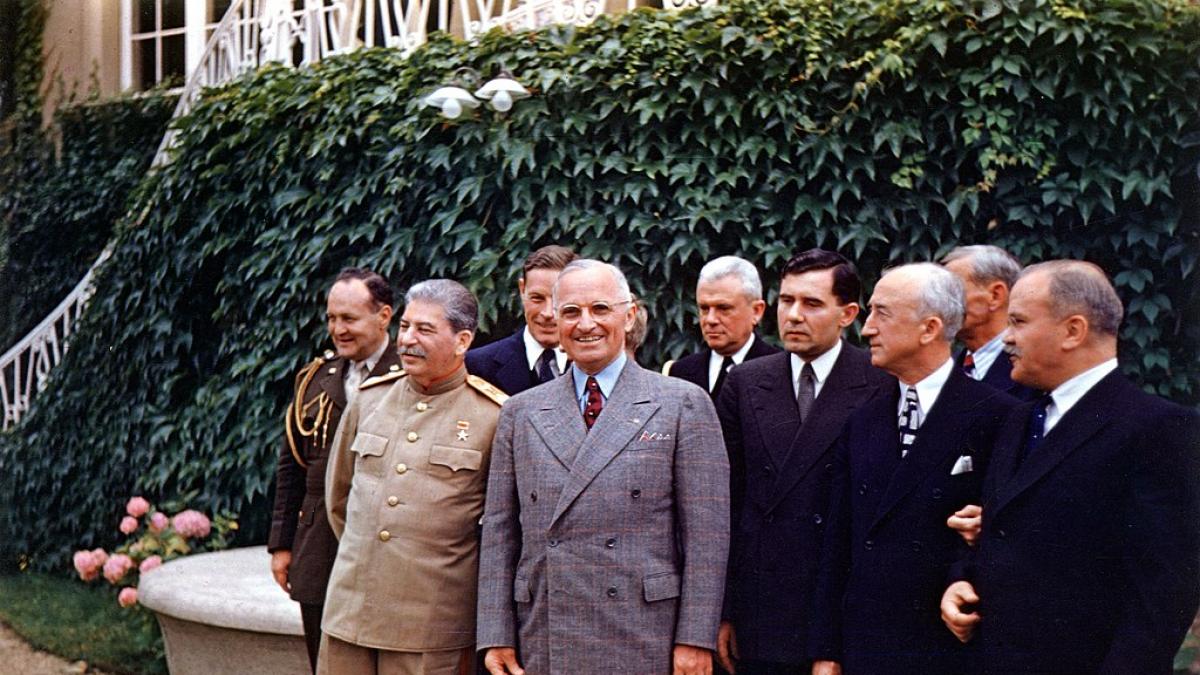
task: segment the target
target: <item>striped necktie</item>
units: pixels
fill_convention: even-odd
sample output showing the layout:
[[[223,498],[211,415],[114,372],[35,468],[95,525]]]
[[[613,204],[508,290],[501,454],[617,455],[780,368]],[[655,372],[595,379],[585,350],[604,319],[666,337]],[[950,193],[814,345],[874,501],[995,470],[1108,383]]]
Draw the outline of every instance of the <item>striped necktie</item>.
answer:
[[[916,439],[916,435],[923,420],[915,386],[907,388],[904,401],[904,407],[898,420],[901,448],[901,458],[905,458]]]

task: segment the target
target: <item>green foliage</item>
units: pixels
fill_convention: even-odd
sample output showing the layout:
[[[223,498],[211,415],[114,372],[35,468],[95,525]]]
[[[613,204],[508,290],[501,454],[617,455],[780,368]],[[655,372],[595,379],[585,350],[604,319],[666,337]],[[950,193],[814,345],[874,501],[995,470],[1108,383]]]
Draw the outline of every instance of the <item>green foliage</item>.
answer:
[[[130,193],[143,179],[173,110],[175,97],[156,94],[62,107],[56,112],[52,129],[40,128],[40,110],[36,120],[21,118],[7,138],[0,136],[0,232],[4,233],[0,270],[0,349],[9,347],[31,329],[68,294],[111,238],[115,224],[128,210]]]
[[[533,247],[556,241],[621,265],[650,309],[650,336],[642,360],[652,365],[698,344],[691,294],[700,264],[718,254],[739,253],[774,271],[794,249],[820,245],[849,253],[870,279],[887,263],[934,258],[955,244],[985,242],[1006,246],[1027,262],[1050,257],[1086,257],[1108,268],[1129,305],[1123,348],[1126,369],[1149,388],[1194,401],[1198,382],[1196,310],[1197,186],[1200,19],[1196,8],[1153,0],[969,3],[928,0],[736,0],[725,6],[677,14],[642,10],[581,28],[561,27],[514,35],[490,33],[473,46],[438,38],[406,60],[393,51],[365,50],[302,71],[272,66],[209,94],[180,125],[175,162],[139,190],[149,216],[121,233],[66,361],[21,428],[0,448],[0,475],[12,479],[15,541],[45,566],[65,564],[68,542],[105,543],[116,517],[108,496],[136,491],[152,496],[199,490],[198,506],[242,512],[244,529],[261,532],[291,374],[323,345],[322,294],[340,266],[372,266],[403,287],[432,275],[462,279],[480,295],[485,328],[496,336],[511,329],[518,314],[513,281],[522,257]],[[417,100],[463,65],[491,74],[501,64],[531,85],[535,93],[505,117],[486,109],[447,123]]]
[[[158,626],[152,614],[139,605],[128,609],[119,608],[116,599],[116,590],[109,587],[88,587],[81,583],[54,576],[27,573],[0,577],[0,619],[34,647],[70,660],[83,660],[107,672],[135,675],[165,675],[167,671],[164,652]]]

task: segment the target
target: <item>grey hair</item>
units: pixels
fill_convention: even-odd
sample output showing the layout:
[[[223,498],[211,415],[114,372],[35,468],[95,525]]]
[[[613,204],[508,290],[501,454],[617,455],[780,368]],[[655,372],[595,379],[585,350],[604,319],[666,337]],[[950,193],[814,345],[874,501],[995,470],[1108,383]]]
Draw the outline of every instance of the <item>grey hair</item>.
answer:
[[[633,298],[628,282],[624,274],[614,265],[593,259],[579,258],[566,265],[559,274],[552,289],[552,303],[556,309],[558,305],[558,290],[561,280],[569,274],[582,271],[602,268],[608,271],[617,285],[619,297],[611,300],[615,302],[631,302]]]
[[[473,293],[459,282],[448,279],[429,279],[412,286],[405,295],[406,305],[418,301],[427,302],[441,306],[450,325],[455,332],[466,330],[474,333],[478,325],[478,303]]]
[[[1011,289],[1021,272],[1021,266],[1018,260],[1009,252],[996,246],[988,245],[972,245],[955,247],[941,259],[942,265],[962,259],[970,259],[970,276],[973,283],[983,286],[999,281],[1005,284],[1006,288]]]
[[[1083,315],[1091,328],[1101,334],[1116,337],[1123,317],[1123,304],[1104,271],[1098,266],[1089,262],[1073,260],[1052,260],[1032,265],[1024,269],[1020,275],[1022,279],[1034,273],[1043,272],[1050,276],[1049,303],[1057,318],[1064,318],[1073,314]]]
[[[929,262],[922,262],[903,265],[886,271],[885,275],[902,270],[910,270],[918,275],[920,284],[916,291],[917,306],[916,311],[918,318],[937,316],[943,323],[943,339],[947,342],[952,342],[961,327],[965,311],[965,285],[959,277],[940,265]]]
[[[762,284],[759,273],[755,266],[745,259],[732,255],[715,258],[703,266],[699,274],[698,285],[715,281],[727,277],[734,276],[740,281],[744,295],[751,301],[762,300]]]

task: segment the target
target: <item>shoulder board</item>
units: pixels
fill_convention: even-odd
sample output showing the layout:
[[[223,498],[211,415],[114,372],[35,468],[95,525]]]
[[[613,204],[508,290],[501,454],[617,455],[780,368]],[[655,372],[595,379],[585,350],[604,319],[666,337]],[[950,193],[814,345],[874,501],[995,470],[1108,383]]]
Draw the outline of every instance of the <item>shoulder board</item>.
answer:
[[[662,375],[668,376],[670,375],[670,371],[672,367],[675,362],[674,360],[669,360],[663,365],[661,372]]]
[[[475,375],[467,375],[467,384],[474,389],[478,391],[498,405],[502,405],[510,397],[493,385],[482,378]]]
[[[407,372],[400,370],[369,378],[362,382],[359,387],[359,391],[382,384],[392,382],[405,377]]]
[[[318,356],[297,371],[295,377],[296,382],[298,383],[313,375],[325,362],[322,358]]]

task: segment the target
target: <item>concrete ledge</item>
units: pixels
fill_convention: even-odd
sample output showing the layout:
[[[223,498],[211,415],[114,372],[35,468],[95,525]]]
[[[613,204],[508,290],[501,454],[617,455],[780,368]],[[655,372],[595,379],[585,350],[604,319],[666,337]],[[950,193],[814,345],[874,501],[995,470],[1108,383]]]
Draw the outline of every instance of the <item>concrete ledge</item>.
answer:
[[[190,556],[172,561],[142,577],[139,587],[139,601],[156,614],[162,629],[170,673],[178,675],[301,673],[309,670],[299,608],[275,583],[270,573],[270,557],[264,547],[252,547]]]

